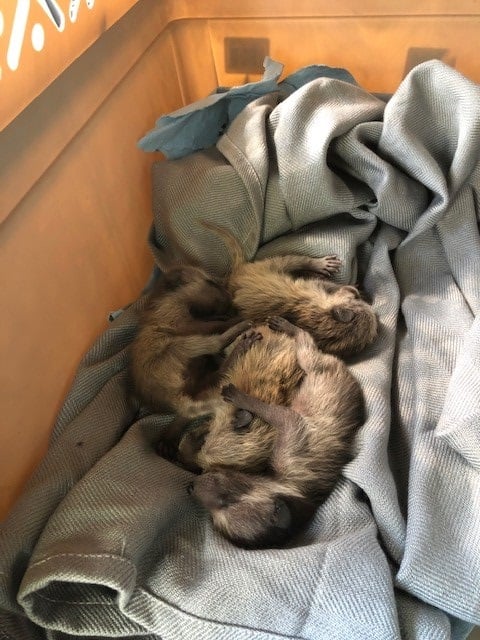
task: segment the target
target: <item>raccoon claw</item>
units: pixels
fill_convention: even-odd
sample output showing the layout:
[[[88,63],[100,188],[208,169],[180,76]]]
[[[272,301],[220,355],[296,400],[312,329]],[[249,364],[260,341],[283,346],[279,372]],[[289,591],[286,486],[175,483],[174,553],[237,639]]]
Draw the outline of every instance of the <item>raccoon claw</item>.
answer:
[[[289,321],[282,317],[278,316],[273,316],[267,319],[267,323],[270,329],[276,332],[280,332],[292,336],[294,336],[296,332],[296,328]]]
[[[251,330],[243,334],[242,334],[235,346],[235,352],[236,357],[240,357],[246,354],[250,349],[256,341],[263,339],[262,333],[253,330]]]
[[[245,339],[249,339],[260,340],[264,337],[262,335],[259,331],[252,329],[250,329],[250,330],[244,333],[243,338]]]
[[[335,255],[330,255],[332,256],[327,256],[320,259],[322,261],[318,273],[328,278],[332,277],[333,274],[338,272],[343,262]]]
[[[236,325],[234,326],[236,327],[238,331],[238,335],[242,335],[243,333],[248,332],[254,327],[254,322],[249,320],[242,320]]]
[[[242,343],[245,349],[246,350],[250,348],[254,343],[263,339],[263,335],[259,332],[252,329],[242,335]]]

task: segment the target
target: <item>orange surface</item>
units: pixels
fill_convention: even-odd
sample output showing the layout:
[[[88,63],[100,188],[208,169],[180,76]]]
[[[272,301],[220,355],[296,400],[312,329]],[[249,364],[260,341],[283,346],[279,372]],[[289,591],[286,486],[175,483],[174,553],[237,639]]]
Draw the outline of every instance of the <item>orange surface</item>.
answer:
[[[53,0],[52,4],[36,0],[6,0],[0,3],[1,20],[0,43],[0,130],[35,97],[91,44],[135,4],[137,0],[117,0],[106,2],[91,0]]]

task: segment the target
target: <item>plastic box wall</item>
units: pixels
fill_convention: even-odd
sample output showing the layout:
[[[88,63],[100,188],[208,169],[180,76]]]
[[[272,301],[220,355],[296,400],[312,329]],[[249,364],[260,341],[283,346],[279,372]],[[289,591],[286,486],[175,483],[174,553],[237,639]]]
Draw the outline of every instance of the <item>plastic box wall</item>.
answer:
[[[412,65],[430,58],[441,58],[472,79],[480,82],[480,69],[477,63],[477,44],[480,33],[480,4],[472,0],[455,3],[437,0],[393,2],[344,0],[244,0],[240,3],[202,0],[129,0],[134,6],[112,26],[105,23],[87,50],[56,77],[43,74],[44,90],[7,123],[0,136],[0,271],[2,278],[2,323],[0,335],[0,386],[2,417],[0,432],[0,516],[7,511],[45,450],[52,425],[82,355],[106,325],[109,312],[135,299],[143,286],[153,265],[145,240],[151,220],[150,193],[150,166],[160,156],[139,151],[135,144],[161,114],[209,94],[217,85],[234,85],[259,78],[263,52],[284,63],[286,74],[312,62],[346,67],[367,90],[392,93]]]

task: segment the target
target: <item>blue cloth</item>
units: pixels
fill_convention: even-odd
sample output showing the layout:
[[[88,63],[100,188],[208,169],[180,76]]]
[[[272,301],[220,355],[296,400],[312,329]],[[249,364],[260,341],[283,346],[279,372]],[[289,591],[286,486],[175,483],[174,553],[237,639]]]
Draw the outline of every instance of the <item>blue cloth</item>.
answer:
[[[302,86],[313,80],[323,77],[336,79],[355,84],[353,76],[344,69],[318,65],[307,66],[293,73],[280,82],[278,80],[283,70],[283,65],[267,56],[264,61],[265,70],[262,80],[231,88],[220,87],[212,94],[201,100],[195,102],[158,119],[155,128],[138,141],[138,146],[145,151],[161,151],[168,159],[177,159],[199,150],[213,146],[235,117],[252,101],[267,93],[279,90],[286,97]]]

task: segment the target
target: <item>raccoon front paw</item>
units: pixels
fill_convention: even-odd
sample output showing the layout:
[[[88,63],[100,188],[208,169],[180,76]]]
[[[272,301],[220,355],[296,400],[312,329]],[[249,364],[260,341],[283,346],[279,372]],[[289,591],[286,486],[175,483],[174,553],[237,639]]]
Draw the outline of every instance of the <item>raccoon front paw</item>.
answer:
[[[267,319],[267,323],[270,329],[276,332],[280,332],[293,337],[297,332],[297,327],[290,322],[284,318],[279,316],[273,316]]]
[[[323,276],[329,278],[334,274],[338,272],[343,262],[335,255],[330,256],[326,256],[318,259],[316,271]]]
[[[246,352],[251,348],[254,343],[263,339],[263,335],[259,332],[255,330],[250,330],[242,335],[241,339],[241,343],[242,350]]]
[[[225,401],[233,404],[238,396],[238,390],[235,386],[235,385],[231,383],[229,384],[224,386],[221,390],[221,394],[223,398]]]

